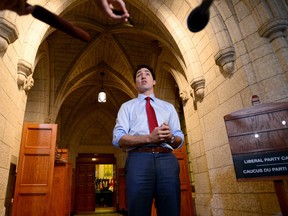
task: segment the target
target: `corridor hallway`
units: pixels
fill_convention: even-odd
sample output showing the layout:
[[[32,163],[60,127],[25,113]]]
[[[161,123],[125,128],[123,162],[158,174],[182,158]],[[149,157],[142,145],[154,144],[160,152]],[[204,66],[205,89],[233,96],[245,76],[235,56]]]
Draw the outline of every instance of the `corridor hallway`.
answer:
[[[81,198],[76,188],[79,184],[76,163],[77,157],[82,154],[104,155],[111,154],[115,157],[116,177],[124,177],[125,172],[119,175],[118,169],[124,169],[127,153],[121,149],[115,148],[111,143],[118,111],[123,103],[138,96],[134,81],[134,71],[139,64],[148,64],[154,68],[157,84],[155,88],[155,96],[174,105],[181,120],[181,126],[185,135],[185,148],[181,148],[186,159],[181,159],[180,167],[188,171],[183,173],[183,193],[188,197],[180,201],[184,207],[193,207],[191,211],[204,216],[221,215],[238,216],[242,215],[275,216],[281,211],[273,180],[248,179],[238,181],[235,170],[244,173],[235,169],[229,138],[235,140],[235,145],[239,150],[239,161],[246,158],[243,151],[248,149],[248,141],[252,142],[254,148],[251,159],[262,158],[261,149],[267,150],[271,144],[279,148],[273,157],[279,157],[280,151],[288,156],[288,137],[287,110],[283,121],[279,116],[275,118],[268,114],[268,121],[260,125],[263,116],[246,120],[239,118],[240,123],[235,124],[232,135],[228,135],[224,117],[232,113],[252,108],[251,97],[258,96],[261,104],[288,102],[288,0],[242,0],[214,1],[211,8],[209,24],[203,30],[197,33],[190,32],[187,26],[187,19],[191,11],[199,5],[200,0],[124,0],[134,25],[112,21],[97,7],[97,0],[32,0],[28,2],[42,6],[88,32],[92,40],[85,43],[36,19],[31,15],[21,16],[9,11],[1,11],[0,18],[0,72],[1,76],[0,87],[0,162],[0,215],[9,210],[11,203],[18,207],[15,216],[36,215],[27,211],[50,211],[47,199],[50,203],[53,186],[57,185],[56,196],[61,202],[53,202],[57,207],[52,209],[69,211],[68,207],[58,208],[65,205],[63,193],[64,187],[53,183],[53,166],[52,157],[48,160],[48,154],[55,155],[56,143],[58,149],[67,149],[71,165],[66,171],[72,173],[73,192],[71,208],[71,212],[84,212],[87,201]],[[33,129],[28,133],[34,142],[24,143],[30,139],[22,139],[23,131],[25,123],[39,124],[47,129]],[[83,170],[87,170],[84,180],[89,178],[94,182],[92,159]],[[101,103],[97,100],[102,87],[106,94],[106,103]],[[20,164],[21,158],[20,151],[22,147],[26,149],[25,158],[25,164]],[[255,172],[254,166],[263,165],[259,163],[248,163],[250,173]],[[37,190],[45,195],[33,197],[26,194]],[[53,125],[57,126],[57,132],[51,131],[46,128]],[[38,138],[37,131],[43,131],[43,138]],[[288,176],[288,166],[285,175],[272,177],[279,178]],[[57,175],[65,177],[63,172],[57,169]],[[266,173],[263,168],[261,175],[272,174],[272,170]],[[236,132],[241,138],[241,142],[236,142]],[[12,185],[19,185],[22,190],[14,189]],[[39,150],[37,149],[34,140],[39,141]],[[113,204],[119,205],[117,195]],[[180,216],[190,216],[193,214],[184,213]],[[93,205],[86,212],[95,210]],[[20,171],[26,171],[22,179]],[[279,143],[270,141],[279,138]],[[85,206],[75,207],[73,203]],[[45,214],[59,216],[64,214]],[[286,179],[283,184],[288,188]],[[60,184],[67,185],[64,180]],[[20,195],[25,190],[25,196]]]
[[[113,207],[104,207],[100,208],[96,208],[94,214],[93,212],[87,213],[83,213],[77,214],[74,216],[124,216],[127,214],[117,213],[119,212],[114,212]]]

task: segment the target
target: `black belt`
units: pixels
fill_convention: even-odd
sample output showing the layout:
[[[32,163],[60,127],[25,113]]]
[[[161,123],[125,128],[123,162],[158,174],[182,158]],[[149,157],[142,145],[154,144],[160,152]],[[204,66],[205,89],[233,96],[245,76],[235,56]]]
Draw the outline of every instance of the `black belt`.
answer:
[[[138,147],[140,148],[136,148],[129,151],[130,152],[137,152],[152,153],[169,153],[173,151],[169,148],[161,147]]]

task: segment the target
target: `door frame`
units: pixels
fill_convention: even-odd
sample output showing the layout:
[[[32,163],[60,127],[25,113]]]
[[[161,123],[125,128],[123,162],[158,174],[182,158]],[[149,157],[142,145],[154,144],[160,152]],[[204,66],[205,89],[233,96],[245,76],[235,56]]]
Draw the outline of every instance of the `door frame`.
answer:
[[[113,164],[114,166],[113,171],[116,172],[116,159],[114,155],[115,154],[105,154],[87,153],[79,153],[77,158],[76,159],[76,185],[78,185],[77,183],[79,178],[78,173],[78,168],[80,164],[85,164],[89,165],[93,164],[94,166],[94,175],[95,173],[95,165],[98,164]],[[113,207],[116,212],[117,207],[116,198],[116,194],[115,192],[117,191],[116,184],[114,189],[113,196]],[[77,200],[78,196],[78,193],[77,188],[76,186],[75,200]],[[79,205],[78,207],[77,204],[78,202],[75,203],[75,208],[76,210],[79,209]]]

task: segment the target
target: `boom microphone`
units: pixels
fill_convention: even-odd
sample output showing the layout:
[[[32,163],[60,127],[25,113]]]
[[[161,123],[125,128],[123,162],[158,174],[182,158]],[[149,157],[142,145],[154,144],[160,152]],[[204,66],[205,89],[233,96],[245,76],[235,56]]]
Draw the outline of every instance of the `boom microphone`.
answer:
[[[202,1],[201,5],[192,10],[188,17],[187,22],[188,29],[192,32],[198,32],[205,28],[209,21],[210,15],[209,9],[213,2],[213,0],[202,0]]]

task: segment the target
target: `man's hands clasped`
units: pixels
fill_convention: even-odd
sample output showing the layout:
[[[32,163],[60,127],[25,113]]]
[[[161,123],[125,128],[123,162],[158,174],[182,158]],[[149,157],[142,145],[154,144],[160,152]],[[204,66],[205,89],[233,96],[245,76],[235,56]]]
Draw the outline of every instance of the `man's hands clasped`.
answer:
[[[172,137],[172,133],[171,132],[170,127],[165,121],[163,124],[158,127],[155,128],[150,135],[151,143],[160,144],[166,141],[167,142],[169,142]]]

